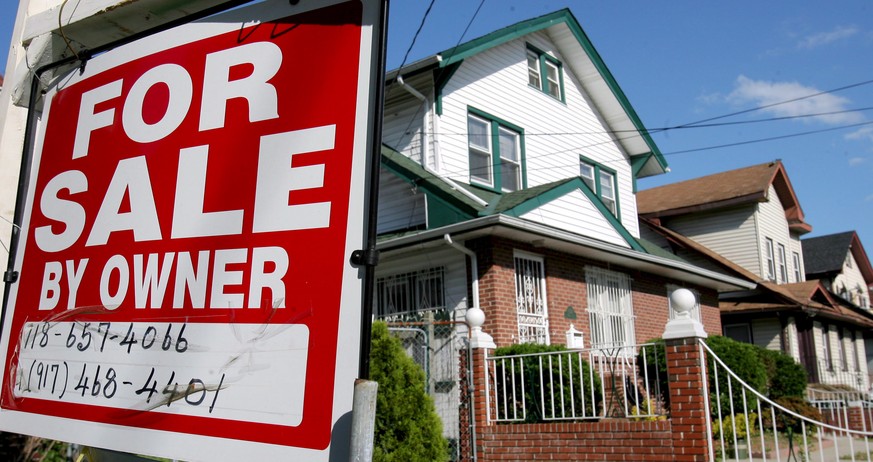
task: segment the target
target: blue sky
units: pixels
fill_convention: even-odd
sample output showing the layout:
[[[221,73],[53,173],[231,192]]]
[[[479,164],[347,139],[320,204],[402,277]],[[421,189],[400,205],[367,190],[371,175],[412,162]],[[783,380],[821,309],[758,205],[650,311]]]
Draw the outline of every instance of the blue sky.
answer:
[[[646,126],[653,131],[767,105],[771,107],[709,122],[732,124],[715,127],[676,129],[656,133],[652,136],[667,159],[673,172],[640,181],[640,189],[779,159],[783,161],[813,232],[808,237],[856,229],[869,253],[873,254],[873,110],[863,110],[873,106],[873,82],[838,91],[833,90],[873,80],[873,2],[862,0],[831,2],[796,1],[668,2],[485,0],[477,15],[478,0],[436,0],[406,63],[408,63],[519,21],[568,7],[575,15]],[[391,5],[387,67],[399,67],[430,2],[425,0],[393,0]],[[10,4],[0,16],[0,42],[8,43],[15,14]],[[828,93],[787,104],[775,104],[821,92]],[[6,46],[0,52],[0,63],[6,63]],[[782,118],[782,120],[748,123],[755,120]],[[733,147],[704,148],[750,142]],[[784,137],[763,143],[755,140]]]

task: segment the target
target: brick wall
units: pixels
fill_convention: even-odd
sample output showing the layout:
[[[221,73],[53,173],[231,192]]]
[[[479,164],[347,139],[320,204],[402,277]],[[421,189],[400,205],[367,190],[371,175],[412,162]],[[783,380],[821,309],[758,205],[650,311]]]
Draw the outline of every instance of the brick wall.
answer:
[[[622,420],[600,422],[499,425],[494,425],[479,429],[477,433],[478,455],[480,461],[521,461],[544,460],[585,461],[673,461],[673,453],[670,421],[635,422]]]

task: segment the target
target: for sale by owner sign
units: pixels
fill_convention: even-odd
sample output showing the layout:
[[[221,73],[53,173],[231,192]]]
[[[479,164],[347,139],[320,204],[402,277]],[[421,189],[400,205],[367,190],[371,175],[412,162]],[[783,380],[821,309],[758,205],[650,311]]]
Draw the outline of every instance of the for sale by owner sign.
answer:
[[[26,201],[21,246],[15,265],[21,275],[11,294],[2,340],[3,353],[0,428],[95,446],[183,459],[328,460],[335,424],[349,411],[358,361],[361,292],[359,270],[348,263],[351,252],[364,246],[365,172],[371,127],[374,24],[378,24],[378,1],[278,2],[263,3],[161,33],[101,55],[53,83],[46,98]]]

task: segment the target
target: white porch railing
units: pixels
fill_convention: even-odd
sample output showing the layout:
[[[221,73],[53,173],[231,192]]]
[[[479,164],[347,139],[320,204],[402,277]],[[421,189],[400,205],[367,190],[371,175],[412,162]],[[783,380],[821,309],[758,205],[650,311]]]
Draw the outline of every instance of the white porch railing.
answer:
[[[710,460],[759,461],[843,461],[871,461],[873,448],[870,440],[873,435],[869,423],[869,409],[862,405],[852,408],[848,405],[834,408],[834,419],[830,419],[825,413],[823,420],[817,420],[789,409],[769,399],[742,380],[716,356],[704,341],[700,340],[700,344],[707,353],[708,374],[712,374],[710,391],[714,399],[705,403],[712,418],[713,436],[709,444]],[[821,400],[820,404],[831,406],[839,400]]]
[[[489,422],[530,422],[583,420],[610,417],[656,418],[664,413],[660,396],[657,360],[650,362],[649,358],[657,358],[654,344],[604,349],[580,349],[490,357],[486,358],[486,390]],[[645,350],[649,353],[637,356],[637,352]]]

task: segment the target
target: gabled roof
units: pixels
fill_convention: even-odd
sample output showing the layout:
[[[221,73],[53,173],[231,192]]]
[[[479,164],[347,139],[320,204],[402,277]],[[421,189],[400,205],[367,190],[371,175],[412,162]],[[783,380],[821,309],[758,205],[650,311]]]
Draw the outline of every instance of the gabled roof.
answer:
[[[386,81],[391,82],[398,74],[411,75],[431,69],[440,69],[436,83],[437,111],[441,106],[441,93],[459,64],[469,57],[508,42],[538,31],[546,31],[565,59],[564,64],[570,68],[611,130],[622,135],[616,138],[631,158],[634,175],[638,178],[665,173],[667,169],[667,162],[644,126],[622,90],[570,10],[563,9],[558,11],[514,24],[413,63],[401,69],[388,72]]]
[[[699,243],[681,234],[659,225],[653,220],[641,219],[641,222],[673,243],[712,261],[726,270],[733,276],[757,283],[758,290],[751,293],[745,293],[725,298],[719,302],[721,311],[726,314],[767,312],[800,310],[810,312],[834,319],[866,327],[873,327],[873,314],[853,306],[830,293],[818,279],[788,284],[778,284],[765,280]]]
[[[789,226],[792,231],[802,234],[811,231],[812,227],[805,222],[802,210],[781,161],[778,160],[771,162],[719,173],[641,191],[636,195],[638,212],[642,217],[653,218],[667,217],[717,209],[739,205],[767,201],[771,185],[775,189],[783,206]]]
[[[868,286],[873,283],[873,268],[856,232],[846,232],[804,239],[801,241],[803,250],[804,264],[805,271],[807,275],[818,277],[829,277],[841,272],[845,261],[850,251]]]
[[[644,253],[647,252],[622,224],[612,214],[601,201],[579,177],[573,177],[508,193],[488,192],[489,203],[485,206],[473,199],[474,192],[466,189],[464,185],[454,183],[427,170],[409,158],[383,144],[381,158],[382,166],[432,196],[436,197],[457,213],[455,222],[474,218],[500,214],[515,217],[519,217],[554,200],[576,191],[581,191],[595,207],[630,248]]]

